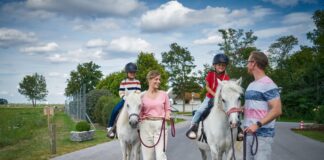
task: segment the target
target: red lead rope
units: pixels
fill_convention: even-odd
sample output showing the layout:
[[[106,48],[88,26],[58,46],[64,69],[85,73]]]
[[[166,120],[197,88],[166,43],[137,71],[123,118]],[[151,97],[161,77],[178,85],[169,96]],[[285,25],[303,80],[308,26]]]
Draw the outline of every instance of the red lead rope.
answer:
[[[148,148],[152,148],[156,146],[159,142],[161,138],[162,134],[163,131],[163,149],[164,153],[166,149],[165,148],[165,120],[166,122],[165,117],[162,121],[162,124],[160,132],[159,137],[156,143],[151,146],[148,145],[144,143],[142,139],[140,134],[140,130],[139,129],[137,130],[138,134],[141,144],[142,144],[146,147]],[[174,138],[175,136],[175,128],[173,119],[171,117],[170,121],[171,129],[171,134]]]

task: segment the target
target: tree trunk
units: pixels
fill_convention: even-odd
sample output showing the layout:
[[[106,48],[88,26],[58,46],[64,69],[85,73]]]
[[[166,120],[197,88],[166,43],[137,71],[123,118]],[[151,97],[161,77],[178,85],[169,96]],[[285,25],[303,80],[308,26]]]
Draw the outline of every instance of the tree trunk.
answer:
[[[183,98],[183,112],[185,112],[185,98]]]

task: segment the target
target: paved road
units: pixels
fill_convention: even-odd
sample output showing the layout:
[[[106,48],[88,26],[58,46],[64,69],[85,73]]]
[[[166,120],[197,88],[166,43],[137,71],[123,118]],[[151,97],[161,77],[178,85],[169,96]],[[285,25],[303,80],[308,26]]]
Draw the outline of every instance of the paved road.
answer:
[[[318,142],[308,138],[299,135],[292,132],[289,128],[298,127],[298,123],[277,123],[277,130],[275,139],[273,147],[273,155],[272,160],[317,160],[324,159],[324,143]],[[167,155],[169,160],[197,160],[201,159],[200,154],[194,142],[186,138],[184,134],[189,124],[187,121],[183,123],[177,124],[176,128],[177,133],[175,138],[169,136],[168,142]],[[111,142],[105,143],[92,147],[57,157],[52,159],[55,160],[117,160],[121,159],[121,151],[117,140]],[[237,159],[241,159],[242,156],[237,155]]]

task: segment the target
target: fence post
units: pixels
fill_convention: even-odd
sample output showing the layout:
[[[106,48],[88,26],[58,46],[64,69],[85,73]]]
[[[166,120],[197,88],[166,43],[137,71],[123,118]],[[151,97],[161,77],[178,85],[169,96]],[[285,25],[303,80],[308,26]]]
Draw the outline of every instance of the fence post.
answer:
[[[51,154],[56,154],[56,125],[55,124],[51,124],[51,135],[50,142]]]

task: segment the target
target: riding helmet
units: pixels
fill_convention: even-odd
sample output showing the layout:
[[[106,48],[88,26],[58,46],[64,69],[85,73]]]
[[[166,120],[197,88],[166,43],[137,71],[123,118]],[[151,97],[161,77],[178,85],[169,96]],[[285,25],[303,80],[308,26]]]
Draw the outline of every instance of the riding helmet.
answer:
[[[135,64],[131,62],[129,63],[127,63],[125,67],[125,71],[126,73],[133,72],[137,72],[137,68],[136,64]]]
[[[224,54],[218,54],[214,56],[213,61],[213,66],[214,64],[225,63],[227,65],[229,61],[228,57]]]

